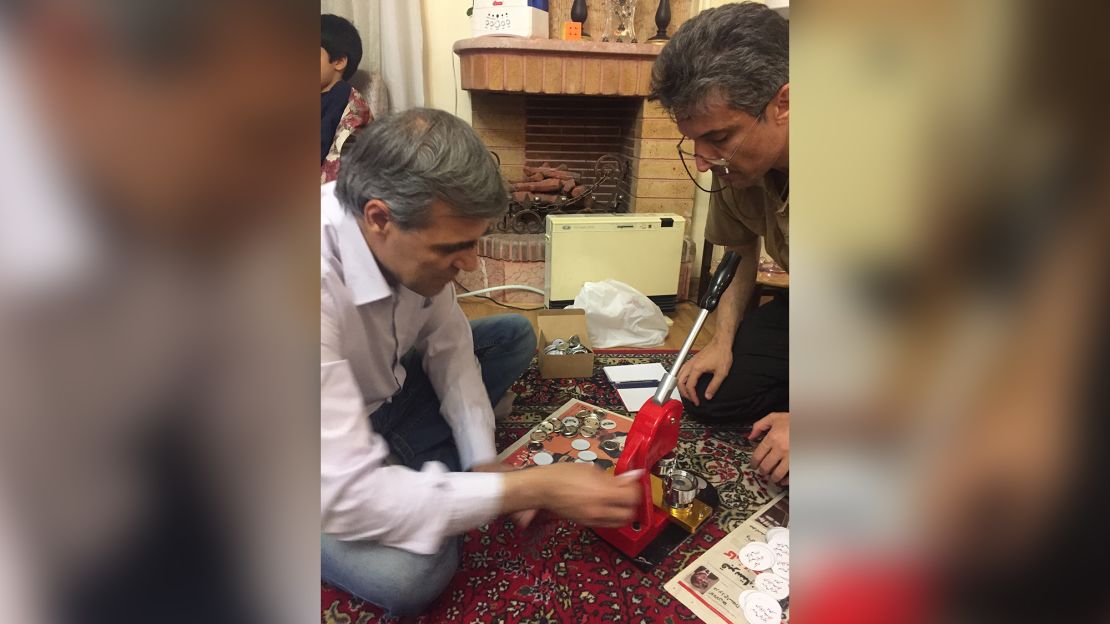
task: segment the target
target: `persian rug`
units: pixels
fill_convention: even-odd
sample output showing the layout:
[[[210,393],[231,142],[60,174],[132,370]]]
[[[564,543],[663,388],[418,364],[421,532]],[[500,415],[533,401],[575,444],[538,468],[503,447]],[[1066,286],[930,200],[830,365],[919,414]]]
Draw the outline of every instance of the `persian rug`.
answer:
[[[777,494],[779,488],[762,480],[748,465],[754,448],[738,428],[710,427],[684,418],[678,445],[679,466],[700,473],[719,490],[720,508],[695,535],[687,539],[661,564],[646,574],[590,530],[548,514],[539,514],[530,526],[518,532],[509,519],[499,519],[464,535],[459,570],[442,596],[419,618],[391,618],[378,608],[329,585],[322,583],[322,621],[326,624],[414,623],[418,624],[461,623],[665,623],[698,621],[696,617],[662,588],[664,583]],[[512,413],[496,426],[497,449],[504,449],[569,399],[578,399],[623,414],[628,413],[601,370],[603,366],[660,362],[669,370],[675,351],[598,351],[593,378],[541,380],[535,362],[512,389],[518,394]]]

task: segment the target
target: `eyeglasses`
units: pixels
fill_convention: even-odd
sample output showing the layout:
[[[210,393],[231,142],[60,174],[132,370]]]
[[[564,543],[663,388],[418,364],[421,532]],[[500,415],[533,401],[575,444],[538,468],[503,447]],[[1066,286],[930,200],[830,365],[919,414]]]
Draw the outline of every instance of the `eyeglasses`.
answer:
[[[700,190],[709,193],[716,193],[724,190],[724,186],[714,189],[706,189],[699,184],[697,178],[697,160],[700,159],[709,165],[715,173],[726,175],[730,173],[730,163],[753,132],[748,131],[727,158],[711,158],[683,149],[683,144],[687,137],[683,136],[676,146],[680,159],[689,177]],[[687,158],[695,163],[695,171],[691,171]]]
[[[726,175],[730,173],[730,163],[753,132],[754,125],[744,136],[732,151],[728,158],[711,158],[683,149],[683,144],[687,137],[683,136],[675,147],[689,177],[699,189],[707,193],[716,193],[724,190],[724,186],[714,189],[706,189],[699,184],[697,178],[697,160],[700,159],[708,164],[715,173]],[[774,96],[764,106],[760,113],[756,118],[756,126],[763,121],[767,106],[773,101]],[[687,161],[688,157],[695,165],[695,171],[692,172]]]

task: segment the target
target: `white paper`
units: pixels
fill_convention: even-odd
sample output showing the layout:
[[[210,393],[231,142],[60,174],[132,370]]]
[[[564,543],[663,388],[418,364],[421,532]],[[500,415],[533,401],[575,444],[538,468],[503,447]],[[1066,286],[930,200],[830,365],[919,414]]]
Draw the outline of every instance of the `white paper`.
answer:
[[[647,364],[639,364],[612,366],[603,367],[604,372],[609,380],[614,383],[622,383],[626,382],[650,380],[659,381],[666,375],[666,370],[661,363],[651,363]]]
[[[668,373],[661,363],[650,363],[602,367],[609,380],[615,384],[628,382],[649,380],[660,381]],[[656,391],[656,387],[642,388],[618,389],[617,391],[628,412],[638,412],[645,402],[652,398]],[[675,400],[680,400],[680,395],[676,389],[670,396]]]
[[[656,390],[655,388],[637,388],[633,389],[620,389],[617,391],[628,412],[632,413],[638,412],[645,403],[652,398]],[[675,400],[680,400],[680,396],[677,390],[671,393],[671,398]]]

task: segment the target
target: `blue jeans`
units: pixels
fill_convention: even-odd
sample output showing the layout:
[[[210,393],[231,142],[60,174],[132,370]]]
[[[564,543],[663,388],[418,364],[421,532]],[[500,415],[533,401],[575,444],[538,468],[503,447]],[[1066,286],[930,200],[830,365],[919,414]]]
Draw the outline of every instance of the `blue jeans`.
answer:
[[[414,615],[423,611],[446,587],[458,567],[459,545],[457,537],[446,539],[439,552],[431,555],[422,555],[368,541],[341,541],[327,535],[321,535],[322,575],[326,581],[386,610],[393,615]],[[387,441],[393,454],[406,466],[418,470],[426,461],[440,461],[453,471],[460,471],[460,462],[451,430],[439,411],[439,401],[422,368],[420,353],[409,353],[402,361],[408,372],[404,386],[391,402],[370,416],[374,430]],[[501,315],[471,321],[475,354],[480,362],[483,382],[492,403],[496,403],[529,366],[537,343],[530,322],[520,315]]]

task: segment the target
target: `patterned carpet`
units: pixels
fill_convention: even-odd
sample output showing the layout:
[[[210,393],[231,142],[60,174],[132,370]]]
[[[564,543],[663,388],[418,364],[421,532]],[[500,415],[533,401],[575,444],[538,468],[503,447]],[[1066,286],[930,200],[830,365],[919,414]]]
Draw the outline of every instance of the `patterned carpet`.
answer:
[[[777,487],[763,483],[748,467],[752,448],[740,432],[718,427],[712,430],[688,419],[682,423],[679,447],[680,466],[700,473],[718,488],[722,506],[703,528],[650,573],[644,573],[589,530],[555,517],[541,515],[525,531],[517,532],[509,520],[499,520],[465,535],[460,569],[445,592],[423,617],[402,619],[385,617],[381,610],[325,583],[322,587],[322,621],[328,624],[365,624],[381,622],[452,623],[505,623],[634,622],[665,623],[697,621],[696,617],[661,587],[676,573],[778,493]],[[569,399],[576,398],[622,413],[627,412],[601,371],[601,366],[659,362],[670,368],[674,352],[598,352],[594,378],[542,380],[534,364],[513,389],[518,395],[511,417],[497,425],[496,438],[499,450],[506,447]]]

